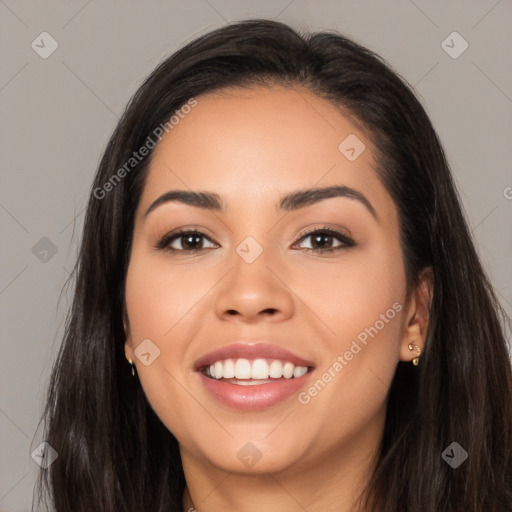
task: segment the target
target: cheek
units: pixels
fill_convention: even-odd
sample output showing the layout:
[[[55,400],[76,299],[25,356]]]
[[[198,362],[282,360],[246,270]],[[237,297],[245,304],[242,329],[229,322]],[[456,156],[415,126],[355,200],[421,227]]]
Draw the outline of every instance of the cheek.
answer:
[[[134,245],[126,279],[126,302],[131,334],[131,342],[134,350],[148,338],[158,348],[159,354],[149,366],[137,360],[137,374],[146,397],[157,415],[170,431],[179,437],[186,437],[187,428],[191,428],[187,421],[191,416],[200,417],[202,410],[195,411],[189,395],[182,386],[186,379],[186,371],[184,361],[189,340],[194,337],[194,323],[189,315],[193,315],[193,305],[206,293],[198,288],[201,279],[198,273],[185,272],[178,267],[172,267],[163,255],[149,257],[143,248]]]
[[[185,283],[184,275],[164,262],[165,258],[156,257],[148,257],[145,248],[134,246],[127,273],[125,293],[131,336],[131,344],[136,356],[142,353],[142,347],[148,347],[150,364],[146,365],[143,358],[139,357],[137,364],[138,375],[150,401],[159,400],[161,396],[174,388],[175,382],[173,378],[182,379],[182,369],[187,337],[182,328],[186,323],[187,313],[197,300],[194,293],[195,288],[191,282]]]
[[[372,249],[366,248],[347,257],[338,265],[326,265],[317,270],[316,279],[303,289],[308,289],[308,295],[304,299],[318,315],[329,331],[322,343],[323,356],[317,379],[309,389],[305,389],[302,403],[321,414],[320,410],[328,410],[330,417],[346,421],[350,416],[352,425],[364,425],[377,411],[381,411],[399,358],[405,295],[405,277],[400,247],[377,245]]]
[[[148,257],[135,251],[129,265],[126,282],[126,303],[133,337],[133,341],[135,345],[145,338],[153,338],[163,340],[172,339],[172,331],[177,323],[182,320],[205,292],[207,280],[200,278],[204,273],[199,269],[193,272],[187,271],[186,265],[181,266],[171,265],[163,254],[156,257]]]
[[[362,248],[346,254],[339,261],[325,264],[314,263],[307,267],[301,267],[294,280],[294,288],[300,291],[300,297],[311,309],[325,326],[326,340],[330,340],[329,350],[343,351],[350,348],[351,341],[358,338],[363,342],[369,335],[366,329],[370,329],[373,335],[370,339],[379,339],[379,347],[386,347],[398,350],[401,327],[401,316],[398,310],[403,309],[403,302],[405,295],[405,277],[400,248],[376,245],[372,248]],[[371,327],[376,325],[378,333]]]
[[[405,281],[401,253],[391,252],[385,255],[377,254],[373,256],[373,264],[369,263],[361,273],[362,277],[358,282],[353,279],[350,284],[355,288],[351,306],[347,308],[348,316],[352,319],[350,335],[350,345],[347,350],[357,351],[357,344],[362,348],[357,357],[362,373],[368,373],[372,376],[372,368],[376,373],[375,381],[381,379],[385,382],[389,382],[393,376],[399,355],[401,336],[405,294]]]

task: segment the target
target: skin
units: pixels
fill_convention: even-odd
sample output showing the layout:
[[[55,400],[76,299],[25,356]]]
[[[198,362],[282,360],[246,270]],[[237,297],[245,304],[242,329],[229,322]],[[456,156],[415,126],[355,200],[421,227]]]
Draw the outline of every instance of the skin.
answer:
[[[159,418],[179,441],[187,485],[184,510],[194,507],[201,512],[236,510],[244,512],[267,510],[349,511],[373,468],[384,425],[387,392],[399,360],[410,361],[417,355],[407,347],[411,342],[423,349],[431,294],[431,277],[423,274],[408,303],[396,206],[376,175],[372,141],[343,115],[339,108],[304,88],[257,87],[211,93],[197,98],[198,103],[156,147],[135,219],[133,242],[126,283],[126,357],[134,361],[142,387]],[[269,340],[315,363],[314,376],[307,381],[310,386],[341,356],[364,329],[375,324],[396,302],[403,308],[305,405],[295,396],[264,410],[241,412],[218,403],[205,391],[194,368],[194,361],[212,350],[238,340]],[[331,198],[288,213],[276,211],[280,197],[295,190],[344,184],[363,193],[374,208],[378,221],[361,202],[347,198]],[[144,212],[161,194],[174,189],[216,192],[226,204],[226,212],[214,212],[176,202],[162,203],[144,218]],[[304,228],[321,229],[327,226],[350,236],[357,244],[329,254],[311,250],[313,238],[300,239]],[[192,228],[206,233],[198,245],[205,249],[194,254],[183,252],[174,254],[154,247],[163,236],[179,228]],[[349,134],[355,134],[367,147],[355,161],[349,161],[337,148]],[[160,355],[147,367],[132,352],[147,337],[160,349]],[[264,249],[261,255],[249,265],[235,249],[249,235]],[[251,467],[243,465],[236,453],[249,441],[261,452],[261,459]],[[188,247],[180,237],[171,243],[177,250]],[[328,239],[326,247],[341,245],[337,239]]]

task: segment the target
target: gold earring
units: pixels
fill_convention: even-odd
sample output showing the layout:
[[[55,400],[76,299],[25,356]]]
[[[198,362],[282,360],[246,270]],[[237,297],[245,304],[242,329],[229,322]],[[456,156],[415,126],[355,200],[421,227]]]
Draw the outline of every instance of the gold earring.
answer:
[[[413,365],[417,366],[419,363],[419,357],[421,353],[421,350],[419,346],[418,347],[415,343],[411,343],[407,346],[410,350],[414,350],[413,344],[416,348],[417,355],[412,361]]]
[[[132,359],[128,359],[128,361],[131,366],[131,370],[132,376],[135,376],[135,372],[133,363]]]

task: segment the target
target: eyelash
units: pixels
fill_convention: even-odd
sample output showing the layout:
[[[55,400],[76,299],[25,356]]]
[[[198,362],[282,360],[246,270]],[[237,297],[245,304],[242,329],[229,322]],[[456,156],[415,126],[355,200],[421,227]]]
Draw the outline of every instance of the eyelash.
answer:
[[[329,253],[349,248],[355,246],[356,244],[351,238],[331,228],[324,227],[322,228],[316,228],[301,234],[297,242],[299,242],[313,235],[322,234],[336,238],[341,242],[341,246],[325,249],[306,248],[303,250],[317,252],[322,254]],[[185,229],[180,231],[166,235],[156,244],[155,248],[169,252],[173,254],[178,253],[188,253],[194,254],[206,249],[205,248],[193,249],[188,250],[171,248],[170,244],[175,240],[186,235],[197,235],[205,238],[212,242],[205,234],[200,231],[188,229]]]

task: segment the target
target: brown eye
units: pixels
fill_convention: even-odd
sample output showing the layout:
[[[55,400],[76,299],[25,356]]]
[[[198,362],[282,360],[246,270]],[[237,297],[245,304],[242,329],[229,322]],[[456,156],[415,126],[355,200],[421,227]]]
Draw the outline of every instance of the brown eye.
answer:
[[[345,235],[335,230],[328,228],[322,228],[311,231],[302,236],[298,242],[310,239],[309,247],[305,247],[306,250],[324,253],[332,252],[346,248],[351,247],[355,245],[354,241]]]
[[[167,250],[171,252],[182,252],[193,253],[205,249],[203,240],[208,240],[213,246],[209,248],[214,248],[215,246],[204,233],[197,231],[182,231],[177,233],[167,235],[157,244],[157,248]]]

